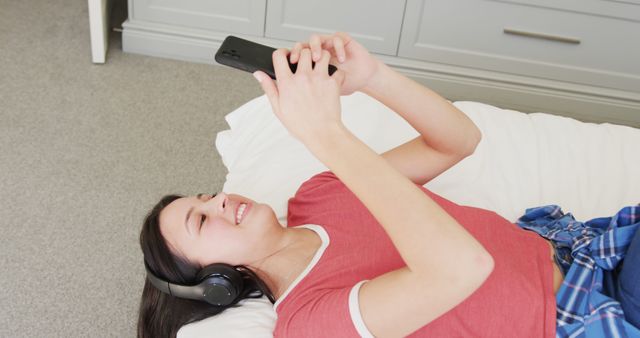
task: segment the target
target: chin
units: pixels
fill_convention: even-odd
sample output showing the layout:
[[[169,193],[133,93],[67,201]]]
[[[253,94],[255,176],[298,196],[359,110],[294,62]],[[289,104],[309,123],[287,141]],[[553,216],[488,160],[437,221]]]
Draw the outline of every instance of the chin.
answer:
[[[256,223],[256,226],[259,226],[261,228],[269,228],[273,225],[277,224],[281,227],[273,208],[268,205],[264,204],[254,204],[252,212],[254,212],[252,221]]]

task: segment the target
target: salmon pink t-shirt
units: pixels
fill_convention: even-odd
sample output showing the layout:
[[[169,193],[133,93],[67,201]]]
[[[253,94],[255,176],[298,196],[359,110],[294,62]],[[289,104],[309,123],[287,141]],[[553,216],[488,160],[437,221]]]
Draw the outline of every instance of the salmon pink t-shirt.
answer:
[[[303,226],[317,232],[323,243],[308,267],[279,299],[274,306],[279,317],[273,334],[277,337],[346,337],[371,336],[361,316],[358,301],[358,290],[363,283],[385,273],[406,266],[384,229],[357,197],[332,173],[328,171],[316,175],[302,184],[288,205],[288,226]],[[555,298],[552,287],[553,273],[547,242],[535,233],[523,230],[494,212],[477,208],[457,205],[418,185],[423,191],[455,219],[481,243],[494,259],[494,270],[479,289],[457,306],[413,333],[411,337],[555,337]],[[414,288],[429,288],[428,284],[418,285]],[[456,255],[455,250],[441,255]]]

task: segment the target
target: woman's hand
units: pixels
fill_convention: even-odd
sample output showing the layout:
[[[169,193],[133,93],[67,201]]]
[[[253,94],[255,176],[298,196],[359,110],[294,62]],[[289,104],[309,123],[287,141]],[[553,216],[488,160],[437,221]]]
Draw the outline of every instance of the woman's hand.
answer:
[[[296,43],[291,52],[290,62],[295,64],[301,55],[301,50],[308,47],[312,52],[312,59],[316,62],[320,57],[323,50],[328,50],[331,54],[330,63],[334,65],[345,73],[345,79],[342,85],[340,95],[349,95],[365,87],[378,70],[380,61],[375,58],[361,45],[346,33],[342,32],[337,32],[332,35],[323,35],[315,34],[311,36],[308,43],[304,43],[300,42]]]
[[[328,74],[328,65],[331,56],[328,51],[323,51],[320,59],[312,69],[311,53],[310,49],[303,49],[300,53],[300,59],[295,73],[292,73],[287,60],[288,50],[284,49],[277,49],[272,55],[273,63],[277,81],[275,83],[265,72],[257,71],[253,74],[259,81],[271,104],[273,111],[289,132],[308,147],[325,138],[330,131],[342,126],[341,116],[340,87],[344,80],[344,73],[339,69],[330,76]]]

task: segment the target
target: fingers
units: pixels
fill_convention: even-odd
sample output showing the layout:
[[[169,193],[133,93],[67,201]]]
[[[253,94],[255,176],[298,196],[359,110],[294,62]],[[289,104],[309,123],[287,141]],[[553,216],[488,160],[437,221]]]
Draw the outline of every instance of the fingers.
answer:
[[[314,72],[320,72],[321,75],[324,75],[321,73],[328,75],[328,65],[331,58],[331,54],[326,50],[321,51],[321,59],[317,62],[316,63],[314,68]]]
[[[289,53],[288,49],[280,48],[273,52],[272,56],[272,60],[276,77],[276,79],[283,77],[288,77],[292,76],[292,73],[288,63],[287,56]]]
[[[308,43],[304,42],[297,42],[291,50],[291,56],[290,61],[295,64],[299,59],[301,50],[305,48],[311,49],[312,55],[312,61],[317,62],[322,56],[322,50],[326,50],[333,51],[333,55],[335,55],[339,62],[344,62],[346,59],[345,45],[351,40],[347,33],[342,32],[338,32],[332,35],[312,34]]]
[[[294,46],[291,51],[291,63],[296,63],[299,59],[301,50],[305,48],[311,49],[312,55],[312,59],[315,63],[320,59],[323,46],[323,42],[330,38],[328,37],[330,36],[313,34],[310,38],[308,43],[297,42]]]
[[[265,73],[261,71],[257,71],[253,73],[254,77],[258,80],[273,109],[274,113],[279,114],[279,92],[277,87],[274,81]]]
[[[312,69],[311,52],[310,50],[305,48],[300,53],[300,61],[299,59],[297,70],[296,68],[296,73],[301,72],[310,72]]]
[[[352,39],[351,37],[348,33],[344,32],[337,32],[333,35],[340,37],[346,46]]]
[[[317,34],[313,34],[310,38],[309,43],[310,48],[312,53],[313,61],[316,62],[319,60],[322,54],[322,40],[326,40],[326,36],[321,36]]]
[[[304,48],[308,48],[308,44],[304,44],[300,42],[297,42],[291,50],[291,54],[290,61],[292,64],[298,63],[297,62],[299,59],[299,55],[300,51]]]
[[[337,36],[334,36],[333,40],[334,50],[335,48],[335,53],[337,57],[339,62],[344,62],[346,59],[346,54],[345,50],[344,43],[341,37]]]

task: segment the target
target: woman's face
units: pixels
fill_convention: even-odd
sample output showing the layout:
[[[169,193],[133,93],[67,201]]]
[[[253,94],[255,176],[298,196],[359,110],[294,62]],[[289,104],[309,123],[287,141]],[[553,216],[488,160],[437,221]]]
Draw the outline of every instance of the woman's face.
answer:
[[[214,196],[205,194],[177,199],[164,208],[160,214],[160,231],[167,242],[171,251],[185,258],[190,261],[204,266],[214,263],[225,263],[233,265],[249,265],[269,255],[270,243],[276,240],[283,230],[273,210],[269,205],[257,203],[247,198],[238,195],[221,193]],[[247,204],[243,212],[240,208],[243,204]],[[242,212],[238,223],[238,209]]]

